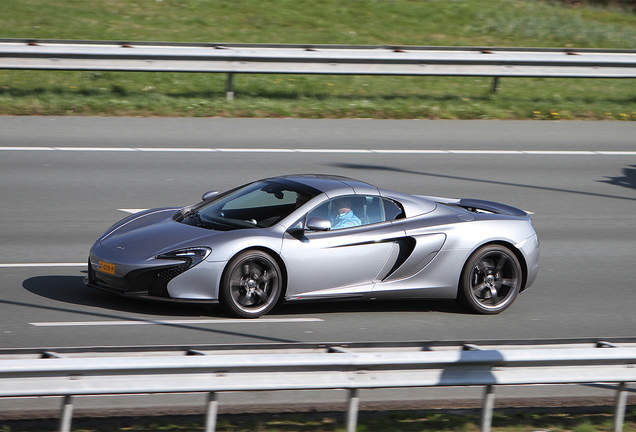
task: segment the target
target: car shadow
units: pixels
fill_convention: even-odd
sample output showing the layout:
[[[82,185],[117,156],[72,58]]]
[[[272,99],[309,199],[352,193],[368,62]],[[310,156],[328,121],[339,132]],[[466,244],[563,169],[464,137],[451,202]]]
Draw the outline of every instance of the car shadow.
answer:
[[[424,312],[437,312],[453,314],[468,314],[454,300],[422,299],[408,300],[386,300],[366,301],[346,300],[318,302],[296,302],[284,303],[277,306],[268,316],[302,315],[315,314],[366,313]]]
[[[55,275],[39,276],[26,279],[23,283],[23,288],[36,295],[52,300],[65,303],[100,308],[120,312],[154,315],[177,316],[207,316],[212,312],[211,308],[197,305],[190,305],[144,301],[122,297],[95,289],[87,287],[83,282],[83,276]]]
[[[92,307],[118,312],[157,316],[186,317],[228,317],[219,307],[145,301],[132,298],[125,298],[93,288],[85,287],[82,276],[58,275],[30,277],[23,282],[23,288],[35,295],[66,304],[77,305]],[[359,301],[351,300],[349,301],[301,302],[282,303],[267,315],[270,316],[346,313],[392,312],[424,312],[467,313],[452,300],[401,300]],[[123,319],[125,317],[96,313],[94,315],[109,318]]]
[[[193,323],[173,321],[169,322],[162,321],[150,316],[168,316],[191,317],[210,316],[223,317],[219,310],[207,308],[196,305],[186,305],[170,303],[156,303],[124,298],[84,286],[82,276],[39,276],[26,279],[23,283],[23,287],[28,291],[38,296],[69,305],[70,306],[47,305],[8,300],[0,300],[0,304],[6,304],[28,308],[62,312],[69,315],[111,320],[122,320],[156,324],[168,328],[195,331],[207,335],[222,335],[226,337],[243,338],[260,342],[275,343],[291,343],[299,341],[279,338],[275,336],[261,335],[230,330],[226,330]],[[71,305],[94,307],[101,309],[100,311],[75,308]],[[149,315],[148,318],[138,316],[138,314]],[[132,317],[129,313],[137,315]]]

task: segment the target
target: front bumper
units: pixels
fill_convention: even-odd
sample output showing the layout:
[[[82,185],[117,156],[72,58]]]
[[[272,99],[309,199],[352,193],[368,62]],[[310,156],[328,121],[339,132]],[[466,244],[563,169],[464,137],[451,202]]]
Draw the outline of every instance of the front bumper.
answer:
[[[88,276],[83,280],[87,286],[127,297],[132,297],[147,300],[186,303],[197,303],[216,304],[219,300],[205,299],[173,298],[168,291],[168,285],[171,280],[184,273],[189,267],[188,263],[173,264],[135,269],[123,275],[118,274],[112,275],[98,271],[98,258],[91,254],[88,263]]]

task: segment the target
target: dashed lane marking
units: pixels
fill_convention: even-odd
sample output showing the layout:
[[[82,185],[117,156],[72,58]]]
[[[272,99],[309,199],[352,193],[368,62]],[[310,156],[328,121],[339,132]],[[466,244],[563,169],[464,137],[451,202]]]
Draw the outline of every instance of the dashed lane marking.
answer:
[[[180,320],[123,320],[101,321],[89,321],[35,322],[28,323],[32,326],[39,327],[64,327],[87,326],[118,326],[141,325],[190,325],[213,324],[232,324],[247,323],[254,324],[277,323],[323,322],[324,320],[316,318],[259,318],[257,319],[202,319]]]

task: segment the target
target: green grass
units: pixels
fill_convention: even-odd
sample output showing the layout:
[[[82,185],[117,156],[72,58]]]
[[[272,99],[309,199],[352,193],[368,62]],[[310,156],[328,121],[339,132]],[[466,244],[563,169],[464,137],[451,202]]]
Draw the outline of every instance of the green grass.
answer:
[[[361,413],[357,430],[363,432],[479,432],[480,416],[473,411],[461,413],[444,413],[412,411],[381,413],[383,412]],[[347,429],[344,421],[345,413],[312,413],[283,414],[221,415],[217,423],[217,432],[343,432]],[[493,417],[492,432],[604,432],[613,430],[612,415],[607,413],[574,414],[568,413],[534,413],[527,410],[508,414],[495,413]],[[91,418],[74,419],[72,430],[76,432],[140,432],[159,431],[182,432],[197,432],[203,429],[202,416],[166,416],[158,417],[125,418],[121,417],[107,419]],[[55,420],[44,421],[23,420],[19,421],[0,421],[0,432],[32,432],[55,429]],[[636,419],[633,412],[627,415],[623,432],[636,432]]]
[[[148,41],[402,45],[568,47],[581,48],[636,48],[636,14],[628,10],[588,5],[575,7],[535,0],[276,0],[245,0],[223,1],[197,0],[1,0],[0,5],[0,38],[75,39]],[[225,98],[226,76],[221,74],[136,73],[14,71],[0,70],[0,115],[101,115],[349,118],[555,119],[605,119],[636,120],[636,88],[634,80],[502,78],[498,94],[491,94],[492,81],[488,78],[273,75],[235,75],[235,101]]]

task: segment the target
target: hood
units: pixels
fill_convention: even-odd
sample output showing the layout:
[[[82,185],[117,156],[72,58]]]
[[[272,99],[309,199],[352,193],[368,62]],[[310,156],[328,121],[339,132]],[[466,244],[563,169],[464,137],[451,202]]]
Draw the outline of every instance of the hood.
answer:
[[[211,236],[222,235],[222,231],[214,231],[176,222],[173,218],[174,210],[168,211],[167,210],[143,215],[117,228],[101,239],[99,243],[103,247],[109,250],[116,250],[123,256],[133,256],[137,258],[156,255],[173,250],[194,246],[206,246]]]

